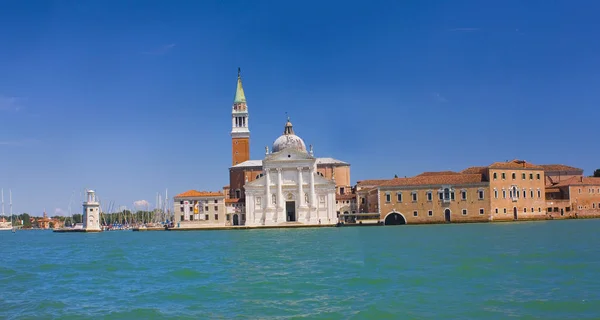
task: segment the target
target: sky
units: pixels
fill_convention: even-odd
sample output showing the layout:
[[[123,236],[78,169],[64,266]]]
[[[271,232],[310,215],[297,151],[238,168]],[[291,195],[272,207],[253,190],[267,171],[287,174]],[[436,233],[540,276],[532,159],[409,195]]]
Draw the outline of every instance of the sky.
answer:
[[[251,158],[263,159],[265,150],[282,132],[288,112],[297,134],[314,147],[315,156],[336,158],[351,163],[351,181],[409,176],[425,171],[455,170],[519,158],[537,164],[561,163],[583,168],[588,175],[600,166],[597,144],[600,94],[599,25],[596,14],[600,9],[597,1],[244,1],[159,1],[105,0],[73,1],[0,0],[0,183],[8,212],[8,189],[12,189],[13,212],[41,215],[44,210],[50,215],[80,212],[84,189],[95,189],[105,207],[154,207],[157,192],[171,196],[191,189],[219,190],[228,183],[228,168],[231,164],[231,109],[239,66],[250,112]]]

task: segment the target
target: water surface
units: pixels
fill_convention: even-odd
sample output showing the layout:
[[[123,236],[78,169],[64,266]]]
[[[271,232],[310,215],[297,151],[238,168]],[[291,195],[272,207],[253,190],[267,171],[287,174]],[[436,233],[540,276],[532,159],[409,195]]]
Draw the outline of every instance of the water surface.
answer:
[[[248,230],[175,232],[127,232],[117,231],[92,234],[60,234],[44,231],[0,232],[0,318],[5,319],[105,319],[200,318],[223,319],[270,318],[365,319],[438,319],[471,318],[504,319],[508,317],[534,319],[600,319],[600,219],[540,222],[382,227]]]

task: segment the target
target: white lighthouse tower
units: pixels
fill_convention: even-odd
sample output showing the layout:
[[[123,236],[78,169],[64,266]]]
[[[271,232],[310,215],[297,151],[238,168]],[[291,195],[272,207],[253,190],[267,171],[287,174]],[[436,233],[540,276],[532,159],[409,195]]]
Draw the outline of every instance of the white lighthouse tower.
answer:
[[[101,231],[100,224],[100,205],[96,198],[95,191],[91,190],[87,190],[87,198],[85,202],[83,202],[83,229],[87,232],[97,232]]]

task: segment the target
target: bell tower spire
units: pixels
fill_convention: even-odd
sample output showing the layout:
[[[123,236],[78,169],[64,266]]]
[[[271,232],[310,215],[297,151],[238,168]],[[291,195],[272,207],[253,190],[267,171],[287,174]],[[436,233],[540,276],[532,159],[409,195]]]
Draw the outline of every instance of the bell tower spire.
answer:
[[[234,166],[250,159],[249,141],[250,137],[249,124],[249,117],[244,90],[242,85],[241,72],[240,68],[238,68],[238,73],[236,90],[232,110],[232,128],[231,132],[232,142],[232,166]]]

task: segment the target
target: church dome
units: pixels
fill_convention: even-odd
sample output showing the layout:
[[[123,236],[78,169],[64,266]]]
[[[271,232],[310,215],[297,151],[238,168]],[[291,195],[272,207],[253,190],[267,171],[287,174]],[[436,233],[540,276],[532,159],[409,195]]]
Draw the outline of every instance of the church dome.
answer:
[[[299,136],[295,135],[292,125],[288,116],[288,120],[285,126],[284,133],[274,141],[272,148],[272,152],[278,152],[282,150],[290,148],[300,151],[306,152],[306,147],[304,142]]]

